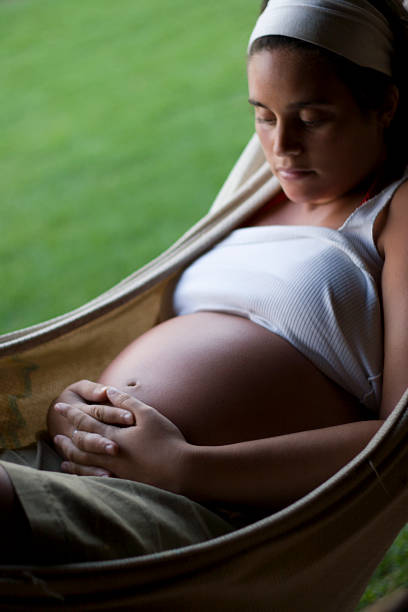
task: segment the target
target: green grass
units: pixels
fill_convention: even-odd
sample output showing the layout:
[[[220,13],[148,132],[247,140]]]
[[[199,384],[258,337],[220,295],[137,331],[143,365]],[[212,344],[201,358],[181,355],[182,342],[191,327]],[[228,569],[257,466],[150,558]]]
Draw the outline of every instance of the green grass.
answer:
[[[366,590],[358,608],[360,610],[400,587],[408,588],[408,525],[400,533],[387,553],[384,559],[375,572]]]
[[[0,200],[1,204],[0,279],[0,333],[23,327],[62,313],[80,305],[105,290],[161,252],[207,210],[237,156],[252,132],[252,119],[246,103],[245,45],[259,5],[258,0],[207,0],[203,2],[173,0],[0,0]],[[372,579],[361,603],[362,607],[408,581],[408,531],[404,529]]]
[[[103,291],[162,251],[207,210],[235,159],[252,132],[252,121],[246,100],[245,45],[259,3],[242,0],[191,2],[184,0],[121,0],[117,3],[104,0],[11,0],[0,2],[1,55],[0,60],[0,198],[2,210],[0,333],[38,322],[78,306]]]

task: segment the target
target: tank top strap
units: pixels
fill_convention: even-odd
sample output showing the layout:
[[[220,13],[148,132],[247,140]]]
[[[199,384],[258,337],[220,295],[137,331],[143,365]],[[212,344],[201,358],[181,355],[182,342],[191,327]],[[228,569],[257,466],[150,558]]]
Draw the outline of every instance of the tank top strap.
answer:
[[[360,246],[366,250],[367,255],[372,258],[375,263],[382,263],[382,259],[378,252],[375,244],[373,230],[375,221],[379,214],[390,202],[399,186],[408,179],[408,167],[401,177],[387,186],[379,193],[369,199],[357,208],[356,208],[339,229],[342,234],[354,242],[357,248]]]

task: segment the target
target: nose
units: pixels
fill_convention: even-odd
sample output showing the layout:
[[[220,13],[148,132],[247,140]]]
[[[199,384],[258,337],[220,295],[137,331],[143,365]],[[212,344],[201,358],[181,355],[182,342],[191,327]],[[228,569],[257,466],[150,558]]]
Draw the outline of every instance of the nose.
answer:
[[[278,121],[273,134],[273,146],[274,154],[277,156],[299,155],[302,151],[303,147],[301,140],[301,135],[294,125],[288,122]]]

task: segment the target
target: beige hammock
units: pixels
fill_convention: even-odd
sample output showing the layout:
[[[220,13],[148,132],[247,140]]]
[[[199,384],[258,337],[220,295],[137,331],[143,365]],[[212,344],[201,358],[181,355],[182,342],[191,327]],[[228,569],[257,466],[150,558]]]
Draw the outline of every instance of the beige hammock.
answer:
[[[381,429],[357,457],[325,483],[297,502],[265,519],[232,533],[203,543],[161,553],[121,560],[49,567],[0,567],[0,610],[130,610],[208,611],[345,612],[354,610],[373,571],[408,518],[408,418],[406,393]],[[254,136],[238,161],[208,214],[162,255],[96,299],[71,313],[0,338],[0,445],[6,447],[22,446],[34,440],[36,432],[44,428],[46,410],[51,400],[69,383],[84,377],[93,379],[125,345],[166,316],[166,297],[173,281],[182,268],[229,232],[269,199],[279,188],[265,161],[258,140]]]

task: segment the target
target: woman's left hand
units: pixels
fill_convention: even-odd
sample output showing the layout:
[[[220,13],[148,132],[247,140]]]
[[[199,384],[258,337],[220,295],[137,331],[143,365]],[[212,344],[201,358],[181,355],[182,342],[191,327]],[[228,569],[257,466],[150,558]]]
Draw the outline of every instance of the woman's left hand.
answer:
[[[184,453],[189,445],[178,428],[158,411],[139,400],[125,393],[109,388],[107,394],[112,406],[132,412],[135,417],[135,426],[121,427],[105,424],[75,407],[67,404],[59,404],[58,411],[76,428],[71,438],[59,435],[54,439],[57,449],[68,459],[62,465],[62,469],[67,472],[80,475],[112,476],[141,482],[176,492],[182,492],[182,474]]]

